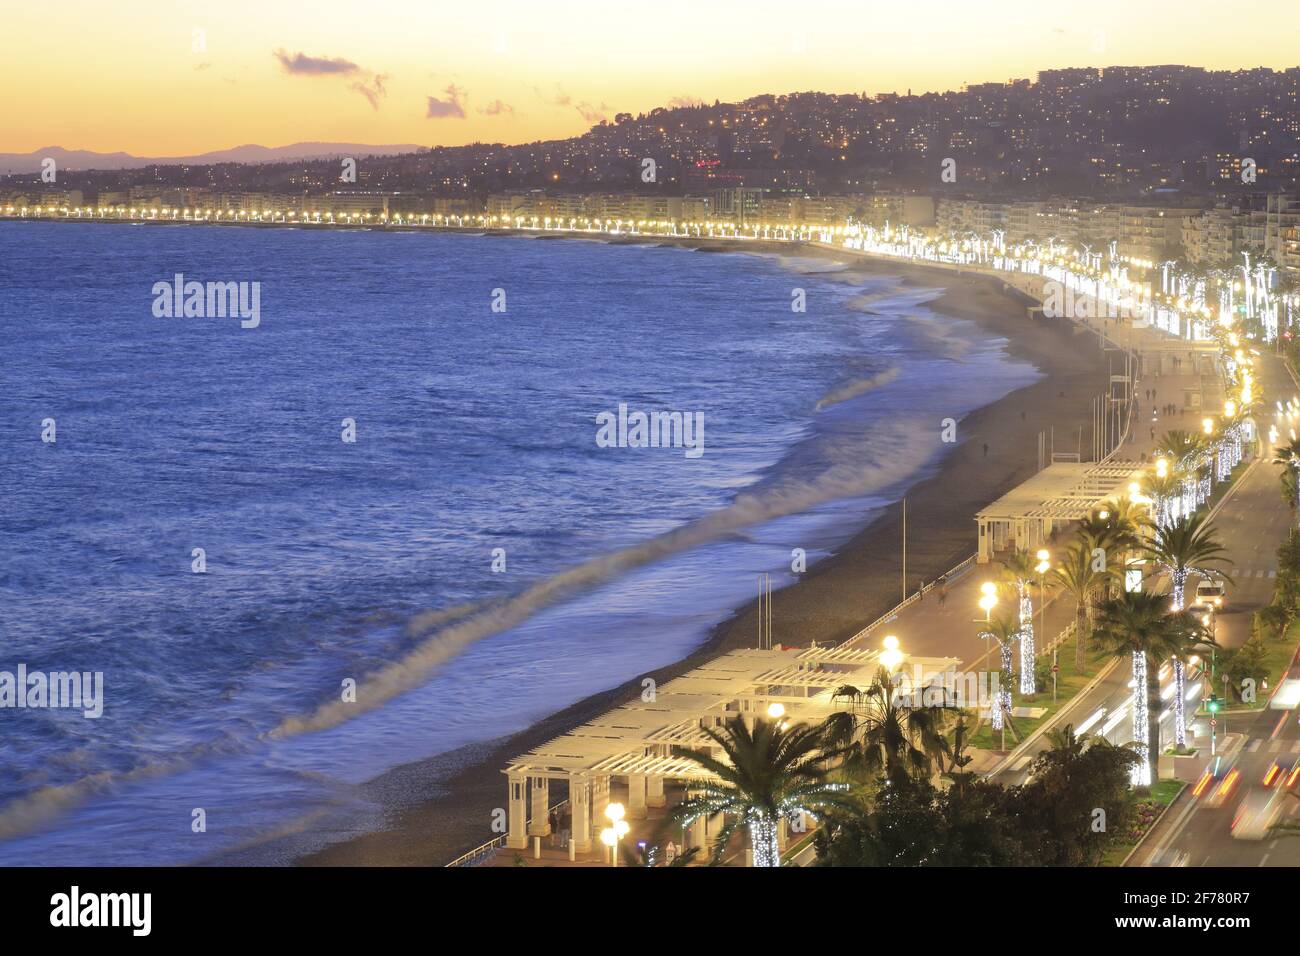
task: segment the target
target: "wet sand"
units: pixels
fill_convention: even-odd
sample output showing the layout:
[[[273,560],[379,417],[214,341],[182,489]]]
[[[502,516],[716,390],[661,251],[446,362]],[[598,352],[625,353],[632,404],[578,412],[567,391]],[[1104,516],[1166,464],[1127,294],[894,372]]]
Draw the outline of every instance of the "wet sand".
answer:
[[[1105,388],[1107,368],[1096,339],[1064,320],[1028,319],[1029,300],[990,277],[922,266],[853,258],[853,270],[900,276],[909,284],[946,289],[927,309],[976,322],[986,331],[1008,338],[1008,352],[1035,365],[1046,377],[964,417],[958,426],[959,442],[943,460],[936,473],[907,490],[908,578],[912,590],[919,580],[931,581],[976,551],[975,512],[1033,474],[1038,466],[1038,432],[1055,427],[1057,451],[1074,451],[1080,427],[1084,452],[1090,448],[1091,399]],[[361,793],[381,807],[385,828],[358,834],[315,834],[340,841],[295,861],[302,865],[441,865],[490,838],[491,812],[506,805],[506,781],[502,771],[512,758],[638,695],[644,676],[663,682],[732,648],[756,645],[757,605],[753,601],[716,626],[707,641],[688,658],[583,700],[514,735],[398,767],[363,785]],[[832,555],[812,566],[799,582],[774,593],[774,640],[793,645],[842,641],[896,605],[901,597],[900,504],[894,503]],[[843,253],[807,247],[745,243],[742,250],[847,259]],[[674,243],[714,251],[736,251],[736,246],[699,240]],[[552,801],[563,797],[560,787],[552,785]]]

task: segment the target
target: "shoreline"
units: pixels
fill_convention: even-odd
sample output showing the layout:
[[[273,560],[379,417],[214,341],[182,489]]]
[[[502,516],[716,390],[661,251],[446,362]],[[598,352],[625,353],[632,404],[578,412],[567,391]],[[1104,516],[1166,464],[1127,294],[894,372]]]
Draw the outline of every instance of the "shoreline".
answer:
[[[1066,436],[1091,426],[1090,398],[1104,387],[1106,371],[1103,353],[1088,336],[1085,348],[1069,347],[1080,330],[1067,320],[1029,320],[1026,309],[1034,301],[996,276],[878,258],[799,242],[675,237],[592,236],[595,241],[693,247],[700,251],[777,253],[846,263],[848,272],[899,276],[904,286],[942,289],[924,308],[951,318],[975,322],[985,332],[1005,339],[1007,356],[1031,363],[1044,377],[964,416],[959,423],[960,442],[908,488],[908,585],[933,580],[975,552],[975,512],[1036,472],[1038,431],[1054,427]],[[514,757],[597,716],[640,692],[642,678],[667,681],[729,650],[754,644],[757,627],[757,600],[750,600],[712,627],[707,638],[685,658],[578,701],[519,732],[395,767],[359,786],[359,793],[382,809],[384,828],[333,834],[338,841],[306,852],[287,850],[284,861],[306,866],[375,865],[440,866],[491,838],[491,813],[505,802],[503,768]],[[785,644],[838,643],[890,610],[901,600],[901,503],[896,500],[854,533],[841,547],[809,568],[800,581],[774,592],[774,641]],[[912,639],[917,653],[937,653],[940,649]],[[548,233],[545,238],[586,238]]]

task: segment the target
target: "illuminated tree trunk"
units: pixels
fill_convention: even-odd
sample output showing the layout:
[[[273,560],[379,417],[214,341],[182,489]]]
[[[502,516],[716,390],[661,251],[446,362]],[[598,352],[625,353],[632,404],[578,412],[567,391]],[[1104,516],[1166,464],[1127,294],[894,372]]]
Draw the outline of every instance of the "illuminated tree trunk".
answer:
[[[1009,642],[1000,642],[1001,658],[1001,678],[992,717],[992,729],[1001,730],[1004,726],[1005,722],[1011,711],[1012,701],[1011,685],[1012,681],[1012,648]]]
[[[1175,744],[1181,747],[1186,746],[1185,663],[1180,659],[1174,658],[1173,663],[1173,674],[1175,690],[1174,708]],[[1185,596],[1185,588],[1188,572],[1187,568],[1176,567],[1171,569],[1172,589],[1172,611],[1177,612],[1184,610]]]
[[[1181,659],[1175,658],[1173,662],[1173,677],[1175,700],[1174,720],[1175,724],[1175,744],[1180,747],[1186,747],[1185,673],[1186,665]]]
[[[1025,582],[1018,580],[1020,628],[1019,636],[1020,644],[1020,691],[1022,695],[1031,695],[1036,693],[1035,659],[1036,655],[1035,638],[1033,627],[1033,610],[1028,588]]]
[[[780,867],[780,855],[778,839],[779,820],[762,814],[753,814],[748,824],[753,854],[753,867]]]
[[[1150,716],[1148,706],[1148,689],[1147,685],[1148,663],[1144,652],[1134,651],[1132,655],[1132,733],[1135,749],[1141,761],[1132,771],[1131,782],[1137,786],[1148,786],[1152,783],[1150,733]]]

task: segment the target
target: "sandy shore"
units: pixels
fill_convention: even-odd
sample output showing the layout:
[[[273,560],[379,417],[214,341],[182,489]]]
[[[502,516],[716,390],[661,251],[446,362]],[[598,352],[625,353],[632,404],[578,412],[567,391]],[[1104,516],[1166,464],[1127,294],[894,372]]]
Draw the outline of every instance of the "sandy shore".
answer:
[[[932,580],[976,550],[975,512],[1036,471],[1038,432],[1055,427],[1058,449],[1074,450],[1076,430],[1083,428],[1083,449],[1090,448],[1091,397],[1105,388],[1106,365],[1095,338],[1078,333],[1067,321],[1028,320],[1025,297],[1005,290],[998,279],[899,263],[854,259],[853,270],[901,276],[910,284],[946,289],[928,308],[946,315],[976,321],[987,331],[1008,338],[1008,352],[1035,365],[1047,377],[965,417],[958,431],[964,440],[944,458],[937,473],[908,489],[908,581]],[[755,601],[715,627],[707,641],[689,658],[581,701],[514,735],[396,768],[362,786],[363,794],[383,808],[384,828],[358,834],[319,834],[340,841],[296,861],[303,865],[440,865],[489,838],[491,813],[506,803],[504,768],[510,759],[638,694],[644,676],[663,682],[731,648],[754,645],[757,628]],[[900,506],[894,504],[831,556],[811,567],[800,582],[774,594],[774,639],[787,644],[842,641],[900,601]],[[745,244],[744,251],[840,257],[839,253],[787,244]],[[735,251],[735,246],[697,241],[682,243],[709,251]]]

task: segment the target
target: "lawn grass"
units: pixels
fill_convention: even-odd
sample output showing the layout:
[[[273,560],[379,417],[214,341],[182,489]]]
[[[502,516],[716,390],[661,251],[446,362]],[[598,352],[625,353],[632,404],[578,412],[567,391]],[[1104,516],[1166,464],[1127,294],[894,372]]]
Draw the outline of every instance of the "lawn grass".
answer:
[[[1256,701],[1251,703],[1232,701],[1223,708],[1226,713],[1259,710],[1266,705],[1269,693],[1275,688],[1286,672],[1295,654],[1297,642],[1300,638],[1300,621],[1297,621],[1283,634],[1265,638],[1263,642],[1265,650],[1264,666],[1267,672],[1268,691],[1260,690]],[[1215,690],[1219,692],[1223,690],[1221,680]]]
[[[1227,493],[1235,484],[1249,466],[1251,460],[1243,460],[1232,469],[1227,479],[1215,484],[1207,501],[1202,504],[1197,510],[1207,514]]]
[[[1046,712],[1037,719],[1013,718],[1013,723],[1022,741],[1045,723],[1049,722],[1098,672],[1108,659],[1104,653],[1094,650],[1086,656],[1084,669],[1081,673],[1075,666],[1075,640],[1071,639],[1062,644],[1058,652],[1059,671],[1057,690],[1057,701],[1053,704],[1050,680],[1036,695],[1028,697],[1014,696],[1013,706],[1044,707]],[[1001,751],[1001,731],[993,731],[986,722],[970,739],[970,746],[979,749]],[[1015,746],[1015,739],[1008,728],[1007,739],[1008,750]]]
[[[1170,805],[1187,784],[1183,781],[1171,779],[1159,781],[1150,788],[1149,794],[1141,795],[1136,791],[1130,791],[1129,800],[1131,808],[1137,813],[1140,804],[1154,804],[1155,814],[1148,822],[1136,824],[1123,839],[1110,847],[1103,856],[1099,865],[1116,867],[1121,865],[1125,859],[1145,836],[1153,825],[1161,812]]]

